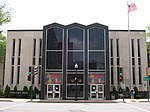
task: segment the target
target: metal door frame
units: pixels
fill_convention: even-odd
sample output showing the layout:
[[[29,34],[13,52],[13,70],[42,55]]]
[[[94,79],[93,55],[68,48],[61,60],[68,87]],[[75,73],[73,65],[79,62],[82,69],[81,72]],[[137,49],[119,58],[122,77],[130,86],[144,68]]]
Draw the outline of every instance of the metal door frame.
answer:
[[[104,97],[104,85],[102,84],[90,84],[90,99],[93,100],[97,100],[105,98]],[[95,85],[96,86],[96,90],[94,91],[92,91],[92,85]],[[98,90],[98,86],[102,86],[102,91],[100,91]],[[92,94],[95,93],[96,94],[96,98],[92,98]],[[99,94],[102,94],[102,97],[100,98],[99,99]]]
[[[47,84],[47,95],[47,99],[60,99],[60,89],[61,89],[60,86],[61,88],[60,84],[51,84]],[[48,87],[51,85],[53,86],[53,90],[51,91],[48,90],[49,88]],[[59,91],[56,91],[56,90],[55,86],[58,85],[59,87]],[[52,94],[52,98],[49,98],[48,95],[50,92]],[[55,98],[56,93],[58,93],[59,95],[59,97],[57,98]]]

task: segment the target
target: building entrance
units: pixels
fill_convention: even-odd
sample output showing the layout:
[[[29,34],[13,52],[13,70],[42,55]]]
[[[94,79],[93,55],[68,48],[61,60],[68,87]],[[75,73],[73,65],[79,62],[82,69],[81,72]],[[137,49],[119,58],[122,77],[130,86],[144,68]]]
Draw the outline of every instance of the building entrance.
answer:
[[[48,84],[47,87],[47,99],[60,99],[60,84]]]
[[[102,84],[91,84],[90,87],[90,99],[93,100],[91,99],[95,100],[96,98],[96,100],[101,99],[103,99],[104,95],[104,85]]]
[[[83,79],[84,75],[82,74],[77,74],[71,73],[67,75],[67,88],[66,92],[67,90],[66,98],[69,99],[84,99],[84,77]]]

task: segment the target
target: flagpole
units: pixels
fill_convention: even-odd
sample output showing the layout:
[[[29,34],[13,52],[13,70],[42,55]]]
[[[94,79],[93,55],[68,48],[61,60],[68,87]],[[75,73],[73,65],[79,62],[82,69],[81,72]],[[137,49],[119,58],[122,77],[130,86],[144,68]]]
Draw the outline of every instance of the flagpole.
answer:
[[[131,59],[130,56],[131,58],[130,53],[131,55],[130,46],[131,46],[130,43],[130,28],[129,15],[129,10],[127,8],[128,18],[128,35],[129,49],[129,69],[130,81],[130,85],[132,89],[132,81],[131,68]],[[127,7],[128,5],[128,0],[127,2]]]

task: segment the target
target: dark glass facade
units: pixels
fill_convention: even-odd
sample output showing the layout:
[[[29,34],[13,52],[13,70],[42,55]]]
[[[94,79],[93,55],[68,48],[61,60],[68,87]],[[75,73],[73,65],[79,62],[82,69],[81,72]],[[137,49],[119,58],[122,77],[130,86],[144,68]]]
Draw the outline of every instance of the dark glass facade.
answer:
[[[110,99],[109,86],[109,51],[108,40],[109,42],[108,35],[108,27],[97,23],[86,26],[76,23],[65,26],[60,24],[55,23],[43,27],[43,42],[42,65],[42,69],[41,96],[43,99],[48,98],[71,99],[84,99],[101,98]],[[50,91],[55,90],[55,95]],[[95,93],[94,94],[94,90],[99,92]],[[75,68],[75,64],[79,65]]]

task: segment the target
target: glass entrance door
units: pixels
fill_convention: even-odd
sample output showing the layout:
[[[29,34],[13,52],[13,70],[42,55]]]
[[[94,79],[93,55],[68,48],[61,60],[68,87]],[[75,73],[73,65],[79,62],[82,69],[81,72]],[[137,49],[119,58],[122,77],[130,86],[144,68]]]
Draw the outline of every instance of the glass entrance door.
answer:
[[[84,82],[83,78],[84,80],[83,76],[84,78],[83,74],[71,74],[71,73],[67,75],[67,85],[66,92],[67,90],[66,98],[69,99],[84,99]]]
[[[60,84],[48,84],[47,87],[47,99],[60,99]]]
[[[104,95],[104,89],[103,84],[91,84],[90,87],[90,99],[103,99]]]

